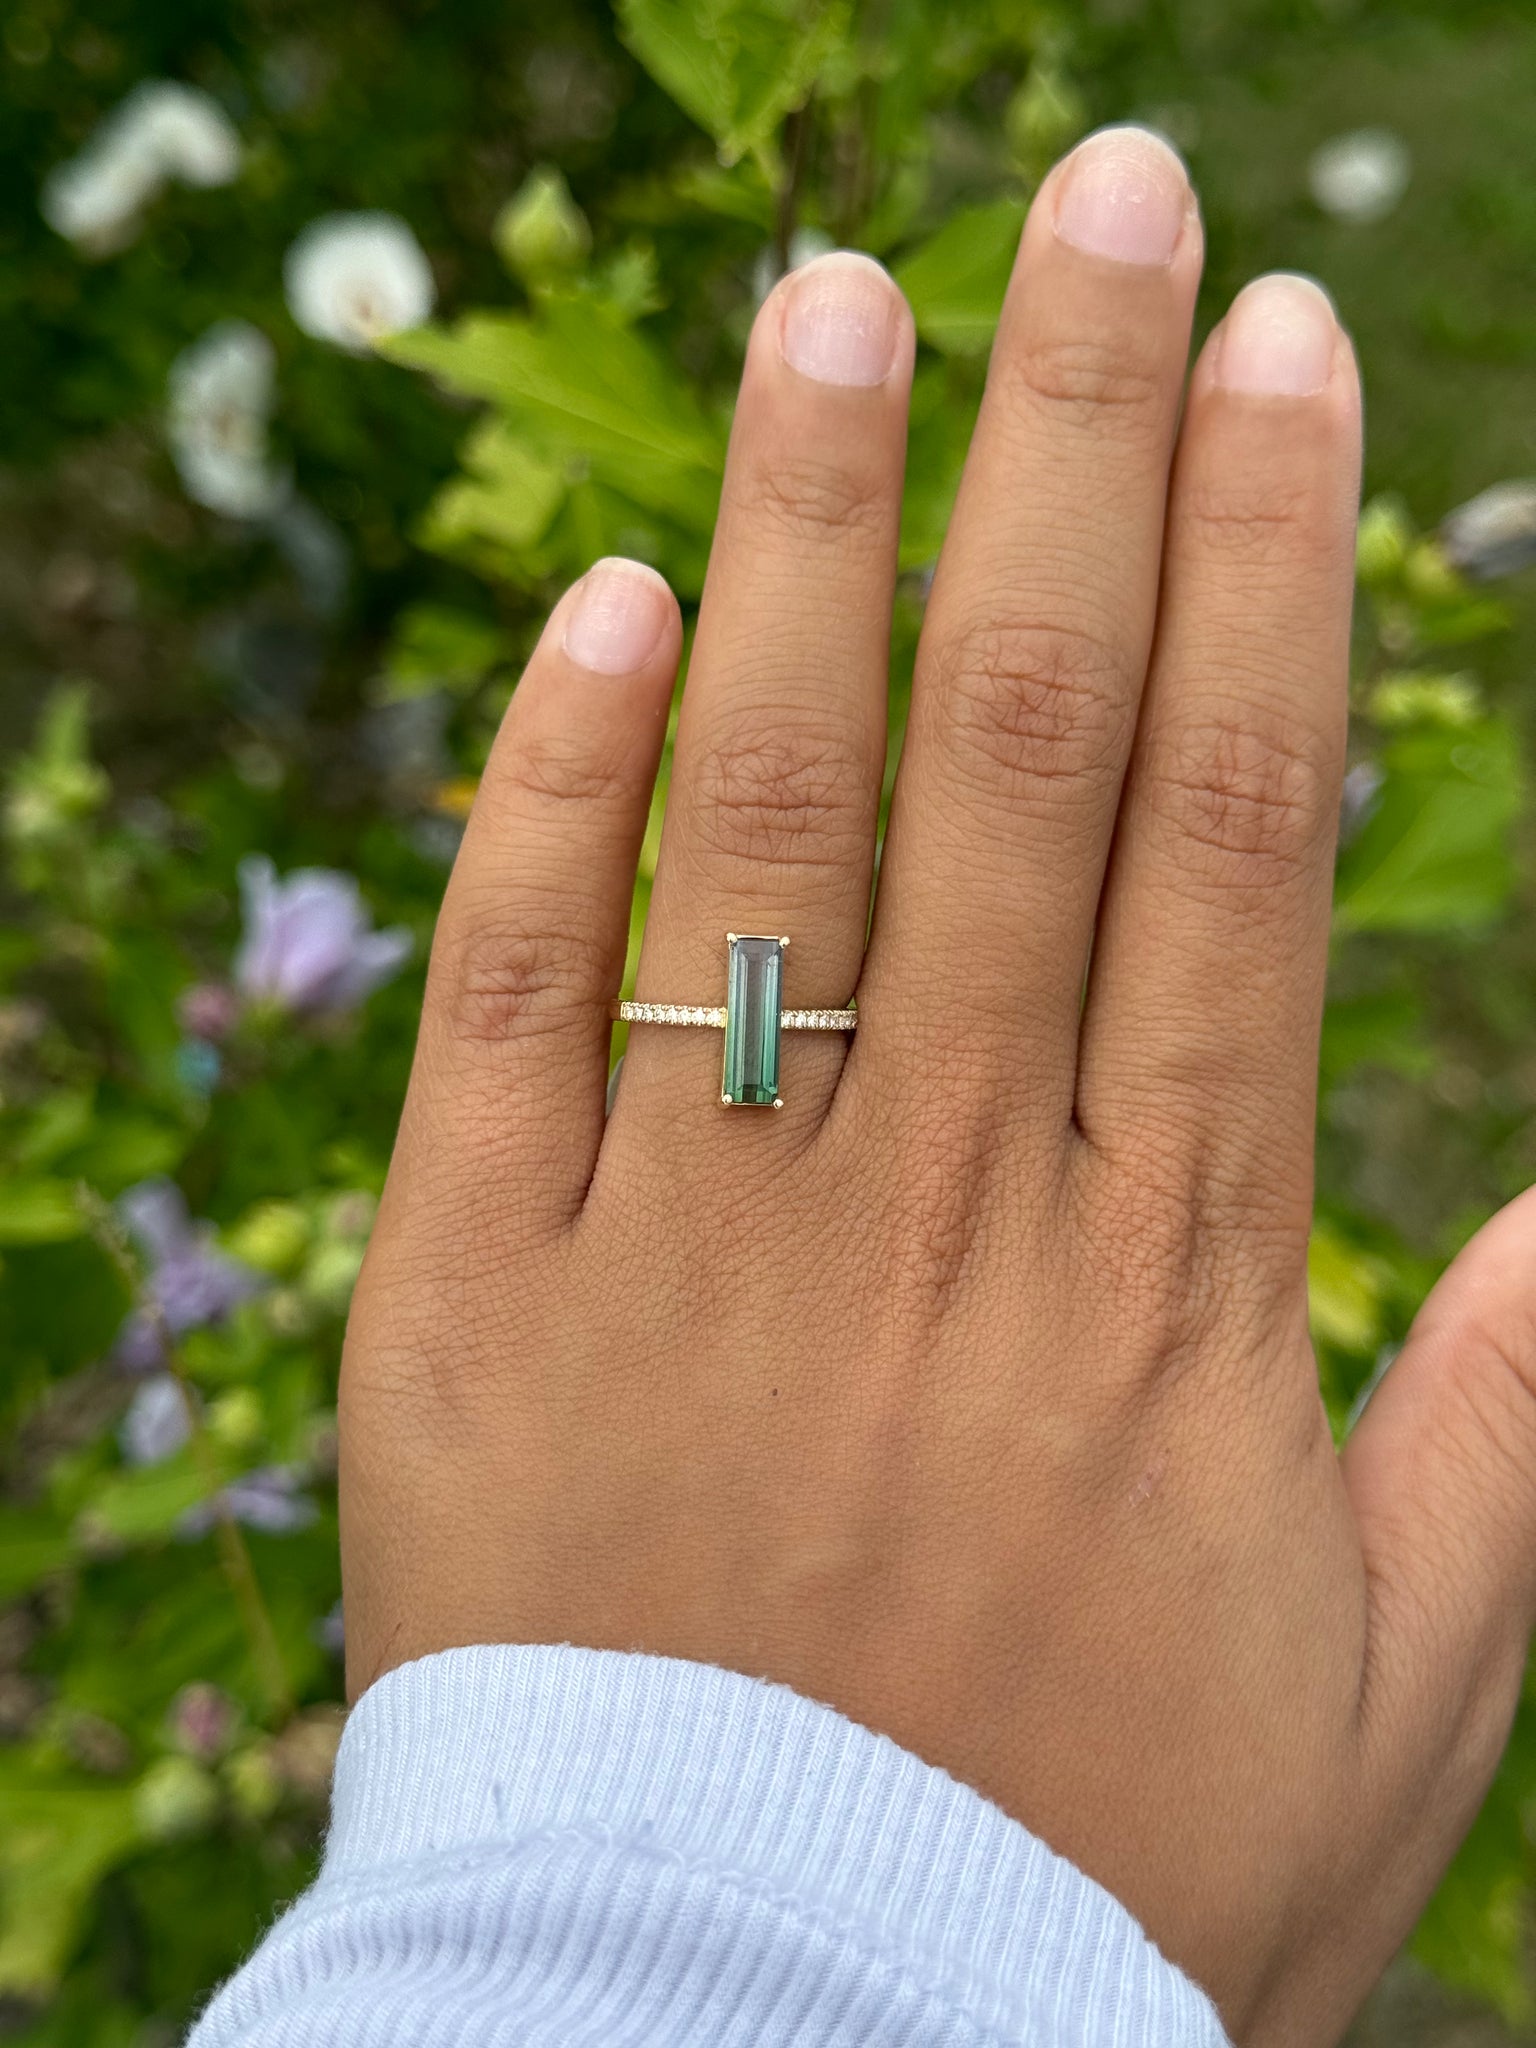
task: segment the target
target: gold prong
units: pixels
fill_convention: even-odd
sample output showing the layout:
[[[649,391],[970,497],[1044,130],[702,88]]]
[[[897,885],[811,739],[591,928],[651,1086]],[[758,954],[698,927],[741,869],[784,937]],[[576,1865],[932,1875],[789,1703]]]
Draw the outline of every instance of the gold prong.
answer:
[[[778,942],[782,950],[787,948],[791,942],[789,936],[780,936]]]
[[[735,932],[728,931],[726,935],[728,944],[733,944],[737,942],[738,936]]]

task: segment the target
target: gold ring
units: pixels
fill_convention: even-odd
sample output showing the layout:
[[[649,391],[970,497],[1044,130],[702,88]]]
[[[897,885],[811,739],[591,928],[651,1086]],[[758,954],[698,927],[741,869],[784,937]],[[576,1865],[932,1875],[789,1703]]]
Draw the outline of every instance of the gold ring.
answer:
[[[790,943],[788,937],[727,934],[727,1002],[719,1007],[624,1000],[612,1005],[611,1016],[627,1023],[720,1029],[725,1039],[720,1101],[724,1106],[785,1106],[778,1092],[780,1034],[784,1031],[855,1031],[858,1014],[854,1007],[785,1009],[780,1006],[783,953]]]

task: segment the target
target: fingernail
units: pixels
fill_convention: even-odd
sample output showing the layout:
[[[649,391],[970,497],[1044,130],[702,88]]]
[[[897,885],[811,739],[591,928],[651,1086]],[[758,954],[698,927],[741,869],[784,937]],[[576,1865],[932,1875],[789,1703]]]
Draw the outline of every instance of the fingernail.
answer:
[[[1322,389],[1331,375],[1338,330],[1332,303],[1322,288],[1308,278],[1291,274],[1276,274],[1256,280],[1239,293],[1223,322],[1214,363],[1215,382],[1231,391],[1299,397]]]
[[[817,381],[847,387],[872,387],[882,383],[893,367],[900,324],[900,306],[894,285],[885,270],[874,259],[852,252],[836,252],[817,258],[793,273],[787,283],[780,342],[784,359],[798,372]]]
[[[1102,130],[1081,143],[1064,165],[1055,204],[1055,228],[1062,239],[1085,252],[1143,266],[1164,265],[1172,258],[1193,199],[1184,166],[1171,146],[1149,130],[1131,125]]]
[[[654,571],[639,563],[620,558],[607,558],[596,563],[579,583],[563,637],[564,652],[576,665],[598,674],[619,676],[639,671],[654,652],[667,624],[669,606],[666,582]]]

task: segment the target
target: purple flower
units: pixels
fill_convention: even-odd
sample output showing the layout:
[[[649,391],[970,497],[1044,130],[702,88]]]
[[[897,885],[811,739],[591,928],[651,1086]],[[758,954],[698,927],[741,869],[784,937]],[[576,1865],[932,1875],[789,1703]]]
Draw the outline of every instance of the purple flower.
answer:
[[[246,925],[234,969],[235,982],[248,999],[273,1004],[295,1014],[317,1015],[350,1011],[393,974],[411,951],[411,935],[403,928],[373,930],[356,881],[348,875],[321,869],[302,869],[280,880],[270,860],[254,856],[241,863],[240,874]]]
[[[151,1180],[131,1188],[118,1200],[118,1213],[141,1250],[148,1267],[145,1290],[149,1303],[130,1314],[115,1348],[118,1361],[130,1370],[144,1371],[163,1364],[163,1347],[158,1326],[161,1318],[173,1336],[220,1321],[261,1284],[255,1274],[213,1247],[212,1225],[191,1223],[181,1191],[169,1180]]]
[[[225,1751],[236,1729],[239,1714],[234,1701],[217,1686],[207,1682],[195,1682],[182,1688],[173,1701],[168,1716],[168,1731],[174,1746],[201,1762],[212,1762]]]
[[[294,1466],[272,1465],[252,1470],[225,1487],[221,1493],[188,1509],[177,1523],[177,1533],[188,1540],[206,1534],[225,1507],[241,1524],[271,1534],[288,1534],[310,1525],[320,1512],[314,1500],[299,1491],[303,1474]]]
[[[159,1463],[175,1454],[187,1441],[192,1427],[184,1390],[171,1372],[157,1372],[143,1381],[136,1391],[120,1427],[119,1438],[125,1460],[131,1465],[144,1466]]]

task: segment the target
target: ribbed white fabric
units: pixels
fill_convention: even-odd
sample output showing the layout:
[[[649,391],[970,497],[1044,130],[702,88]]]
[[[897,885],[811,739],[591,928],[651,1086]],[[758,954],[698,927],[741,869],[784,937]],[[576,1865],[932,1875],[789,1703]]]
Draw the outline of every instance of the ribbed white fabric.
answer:
[[[977,1794],[883,1738],[781,1687],[696,1663],[575,1648],[498,1646],[453,1650],[392,1671],[362,1697],[344,1732],[323,1872],[193,2029],[193,2048],[733,2048],[1224,2048],[1225,2036],[1208,1998],[1161,1956],[1117,1901]]]

